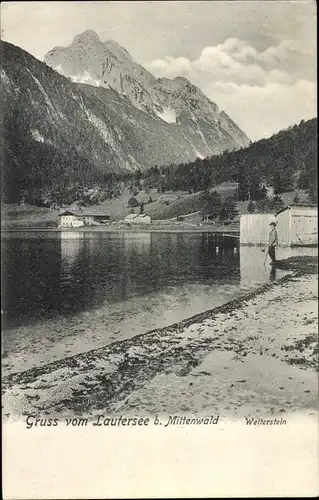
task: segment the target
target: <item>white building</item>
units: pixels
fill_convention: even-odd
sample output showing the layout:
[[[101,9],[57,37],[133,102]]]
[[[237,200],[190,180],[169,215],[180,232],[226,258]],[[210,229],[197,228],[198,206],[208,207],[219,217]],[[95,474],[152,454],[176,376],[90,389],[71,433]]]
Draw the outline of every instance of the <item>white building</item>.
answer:
[[[91,215],[89,215],[83,214],[82,219],[85,225],[97,225],[99,224],[95,221],[93,216]]]
[[[277,212],[277,223],[278,241],[279,245],[286,246],[317,245],[318,243],[318,210],[316,205],[298,204],[292,204]]]
[[[240,217],[240,245],[267,245],[269,236],[270,229],[269,224],[276,221],[276,227],[278,235],[278,242],[279,246],[289,246],[318,245],[318,211],[316,205],[302,204],[292,204],[280,210],[275,214],[245,214]]]
[[[151,219],[149,215],[145,214],[129,214],[125,217],[124,221],[127,223],[140,224],[149,224],[151,223]]]
[[[99,213],[99,214],[80,212],[76,213],[76,212],[65,211],[58,215],[58,227],[76,227],[89,226],[93,226],[109,222],[110,220],[110,215],[104,214]]]
[[[74,213],[69,211],[65,211],[58,215],[58,227],[71,227],[76,228],[81,227],[85,225],[84,221],[82,217]]]

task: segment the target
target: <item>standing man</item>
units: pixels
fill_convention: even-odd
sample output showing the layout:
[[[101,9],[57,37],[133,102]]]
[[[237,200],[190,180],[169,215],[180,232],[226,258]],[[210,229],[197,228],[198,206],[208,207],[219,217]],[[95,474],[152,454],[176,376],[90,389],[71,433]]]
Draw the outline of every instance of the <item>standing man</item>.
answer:
[[[270,257],[272,262],[270,263],[275,263],[276,261],[275,248],[278,243],[278,237],[276,228],[276,224],[275,222],[271,222],[270,224],[271,228],[269,235],[269,242],[268,253]]]

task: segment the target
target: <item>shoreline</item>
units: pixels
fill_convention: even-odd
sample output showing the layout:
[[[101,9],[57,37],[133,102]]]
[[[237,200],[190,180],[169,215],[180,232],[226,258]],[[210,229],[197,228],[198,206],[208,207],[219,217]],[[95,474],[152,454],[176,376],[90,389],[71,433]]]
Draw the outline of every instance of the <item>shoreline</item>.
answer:
[[[231,229],[193,226],[188,228],[184,227],[168,227],[162,226],[158,228],[152,227],[142,227],[140,226],[135,228],[129,227],[102,227],[104,226],[92,227],[66,228],[49,227],[30,227],[13,226],[9,227],[1,227],[1,233],[28,232],[43,232],[68,233],[72,232],[77,233],[97,233],[101,232],[108,233],[114,232],[119,233],[154,233],[158,232],[165,233],[191,233],[195,232],[202,233],[216,233],[220,234],[227,233],[232,233],[232,235],[239,235],[239,229]]]
[[[118,412],[142,411],[150,413],[161,410],[199,413],[205,409],[206,402],[196,403],[194,411],[191,401],[213,386],[218,393],[220,408],[216,408],[216,401],[210,400],[215,411],[222,411],[225,394],[219,393],[225,382],[226,367],[229,375],[234,371],[237,378],[244,378],[236,373],[247,370],[247,366],[259,371],[267,368],[265,360],[273,366],[272,370],[285,373],[285,379],[300,380],[300,384],[310,384],[311,388],[294,399],[297,408],[313,408],[314,386],[316,378],[315,365],[315,340],[305,325],[299,335],[301,324],[295,303],[300,303],[300,308],[308,307],[309,325],[315,324],[306,301],[311,302],[313,308],[313,296],[318,277],[300,269],[274,282],[268,283],[242,296],[214,309],[195,315],[180,322],[82,353],[49,363],[40,367],[9,375],[3,379],[4,416],[12,418],[17,402],[22,414],[35,412],[35,408],[41,408],[44,415],[93,415],[98,411],[114,414]],[[245,406],[236,392],[228,402],[230,408],[235,404],[237,413]],[[244,399],[249,399],[246,415],[257,396],[253,394],[256,388],[250,387]],[[283,319],[285,315],[290,322],[293,315],[295,332],[291,338]],[[272,382],[267,384],[267,391],[272,391],[277,379],[267,372]],[[179,408],[174,408],[174,401],[182,398],[186,403]],[[195,381],[205,385],[198,387],[197,395],[191,390]],[[266,302],[270,310],[278,311],[273,317],[269,317],[265,307]],[[284,329],[279,335],[267,327],[269,322],[274,324],[274,330]],[[276,398],[271,397],[271,404],[279,411]],[[303,305],[304,289],[309,290],[308,297]],[[263,401],[267,408],[261,415],[269,414],[268,402]],[[167,395],[168,386],[175,397]],[[211,380],[211,370],[216,372]],[[223,411],[229,412],[227,404]],[[230,387],[238,384],[234,380]],[[260,330],[261,337],[255,334]],[[181,383],[184,390],[178,389]],[[279,397],[279,406],[283,404]]]
[[[135,340],[141,340],[146,337],[158,334],[164,334],[173,330],[178,331],[193,324],[197,324],[212,318],[219,313],[230,313],[242,306],[244,302],[248,301],[262,294],[277,284],[282,284],[299,275],[300,275],[300,270],[293,274],[289,274],[284,276],[277,281],[266,283],[255,289],[248,292],[237,298],[231,300],[221,305],[197,314],[191,316],[180,321],[164,327],[156,328],[140,334],[138,334],[131,338],[113,342],[105,346],[100,347],[81,353],[71,356],[67,356],[59,360],[54,361],[38,367],[30,368],[21,372],[15,372],[3,377],[3,387],[7,381],[19,382],[20,375],[27,374],[39,376],[64,366],[67,360],[85,355],[89,353],[93,355],[99,352],[111,347],[116,344],[129,343]]]

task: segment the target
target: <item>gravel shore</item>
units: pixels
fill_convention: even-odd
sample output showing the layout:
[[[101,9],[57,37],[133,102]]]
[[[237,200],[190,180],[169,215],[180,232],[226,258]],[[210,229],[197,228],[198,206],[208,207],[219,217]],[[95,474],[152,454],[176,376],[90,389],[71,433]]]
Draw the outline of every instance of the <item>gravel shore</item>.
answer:
[[[217,308],[179,323],[97,349],[5,377],[3,381],[3,415],[5,419],[28,415],[53,416],[95,416],[100,413],[109,414],[139,414],[152,415],[161,413],[196,414],[216,414],[236,417],[260,414],[264,416],[302,411],[312,414],[316,412],[318,395],[318,340],[317,336],[318,308],[317,274],[306,272],[287,277]]]

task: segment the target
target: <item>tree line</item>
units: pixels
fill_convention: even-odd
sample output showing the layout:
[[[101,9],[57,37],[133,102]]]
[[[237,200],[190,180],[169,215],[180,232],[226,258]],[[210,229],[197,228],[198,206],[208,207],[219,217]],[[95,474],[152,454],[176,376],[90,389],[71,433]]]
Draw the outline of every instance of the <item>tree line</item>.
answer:
[[[297,188],[306,190],[313,202],[317,202],[317,119],[313,119],[306,122],[302,120],[299,125],[295,125],[274,135],[268,139],[262,139],[245,148],[235,151],[226,151],[221,154],[202,159],[198,158],[192,162],[160,166],[156,165],[144,173],[137,171],[132,176],[133,182],[139,184],[142,178],[145,187],[156,187],[158,192],[173,191],[179,190],[194,193],[206,190],[224,182],[238,182],[238,200],[243,201],[250,200],[259,201],[266,198],[268,189],[272,188],[275,195],[295,190]]]

